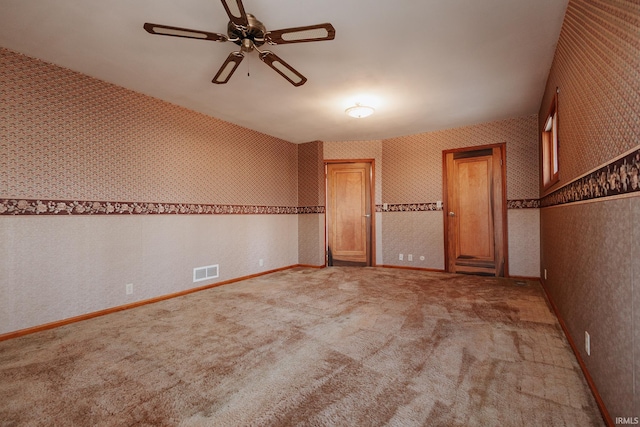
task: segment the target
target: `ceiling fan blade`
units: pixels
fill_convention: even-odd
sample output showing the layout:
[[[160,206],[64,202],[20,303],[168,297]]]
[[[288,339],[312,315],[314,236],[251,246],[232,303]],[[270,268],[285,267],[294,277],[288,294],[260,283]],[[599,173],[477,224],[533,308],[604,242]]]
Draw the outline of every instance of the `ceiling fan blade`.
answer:
[[[223,42],[228,40],[227,36],[222,34],[176,27],[149,23],[144,23],[144,29],[151,34],[170,36],[189,38],[206,40],[219,41]]]
[[[262,51],[259,56],[262,61],[272,68],[292,84],[297,87],[303,85],[307,80],[305,77],[271,51]]]
[[[325,23],[314,25],[301,27],[297,27],[278,30],[268,32],[266,36],[268,42],[272,44],[282,44],[306,42],[332,40],[335,38],[335,28],[329,23]]]
[[[248,19],[243,6],[242,0],[221,0],[224,7],[228,15],[231,22],[237,27],[243,29],[247,29],[249,24]]]
[[[223,84],[227,83],[230,78],[244,58],[244,55],[240,52],[231,52],[213,79],[212,82],[216,84]]]

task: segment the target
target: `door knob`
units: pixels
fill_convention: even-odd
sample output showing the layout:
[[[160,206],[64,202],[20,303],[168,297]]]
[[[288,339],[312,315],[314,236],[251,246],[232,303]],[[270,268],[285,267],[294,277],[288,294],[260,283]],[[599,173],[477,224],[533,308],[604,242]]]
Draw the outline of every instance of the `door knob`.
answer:
[[[364,217],[368,217],[367,218],[372,216],[370,214],[366,214],[365,216],[364,214]]]
[[[455,215],[455,213],[451,211],[450,210],[449,215],[450,217],[454,217]]]

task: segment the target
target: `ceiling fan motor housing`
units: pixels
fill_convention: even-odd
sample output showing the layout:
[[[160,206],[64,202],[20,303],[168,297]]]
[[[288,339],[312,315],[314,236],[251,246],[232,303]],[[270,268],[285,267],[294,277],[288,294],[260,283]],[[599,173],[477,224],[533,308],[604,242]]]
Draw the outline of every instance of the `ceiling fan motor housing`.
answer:
[[[266,28],[262,22],[258,20],[251,14],[247,14],[248,27],[240,27],[231,22],[228,23],[228,36],[231,41],[240,46],[243,52],[251,52],[255,46],[259,47],[265,43]]]

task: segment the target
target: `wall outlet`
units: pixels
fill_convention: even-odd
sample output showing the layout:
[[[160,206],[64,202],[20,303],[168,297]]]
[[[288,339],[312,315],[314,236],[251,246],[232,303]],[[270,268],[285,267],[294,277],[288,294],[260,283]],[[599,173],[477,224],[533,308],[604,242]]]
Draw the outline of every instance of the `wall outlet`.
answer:
[[[424,261],[425,259],[425,257],[424,256],[420,256],[420,261]]]
[[[383,203],[383,210],[386,211],[388,210],[388,203]]]
[[[259,266],[264,266],[264,261],[263,259],[259,259]]]
[[[412,254],[408,254],[408,261],[413,261],[413,256]]]
[[[133,294],[133,284],[131,283],[127,284],[126,285],[126,295],[129,295]]]
[[[585,350],[588,356],[590,356],[590,335],[586,330],[585,332]]]
[[[404,255],[403,254],[399,254],[399,259],[401,262],[404,258]]]
[[[442,209],[442,201],[436,201],[436,208],[438,209]]]

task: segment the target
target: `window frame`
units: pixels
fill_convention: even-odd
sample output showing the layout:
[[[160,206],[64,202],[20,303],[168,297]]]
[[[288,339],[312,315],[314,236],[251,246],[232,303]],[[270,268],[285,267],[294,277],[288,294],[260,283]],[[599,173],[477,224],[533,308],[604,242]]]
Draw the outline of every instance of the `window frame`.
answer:
[[[558,121],[558,91],[556,90],[550,106],[548,114],[545,117],[541,133],[541,169],[543,190],[546,190],[555,184],[559,181],[559,154]]]

